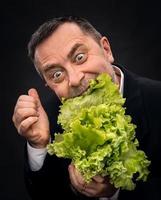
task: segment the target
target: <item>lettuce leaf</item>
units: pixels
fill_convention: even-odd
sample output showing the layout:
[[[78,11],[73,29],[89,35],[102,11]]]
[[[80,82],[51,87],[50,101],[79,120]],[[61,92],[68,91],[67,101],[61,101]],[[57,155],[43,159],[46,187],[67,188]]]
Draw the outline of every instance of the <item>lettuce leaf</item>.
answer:
[[[86,182],[90,182],[92,177],[96,175],[107,176],[110,178],[110,182],[117,188],[132,190],[136,187],[136,181],[141,180],[146,181],[149,173],[148,167],[150,163],[145,154],[142,150],[138,150],[139,144],[135,136],[135,130],[136,126],[131,121],[131,117],[125,114],[125,107],[123,107],[125,100],[119,92],[117,85],[113,83],[110,76],[106,74],[100,74],[95,80],[91,80],[89,88],[82,96],[77,97],[65,100],[63,100],[63,104],[60,107],[60,113],[58,117],[58,123],[60,123],[64,131],[62,134],[58,133],[55,133],[55,139],[52,143],[48,145],[48,153],[52,155],[54,154],[60,157],[71,159],[73,163],[83,176]]]

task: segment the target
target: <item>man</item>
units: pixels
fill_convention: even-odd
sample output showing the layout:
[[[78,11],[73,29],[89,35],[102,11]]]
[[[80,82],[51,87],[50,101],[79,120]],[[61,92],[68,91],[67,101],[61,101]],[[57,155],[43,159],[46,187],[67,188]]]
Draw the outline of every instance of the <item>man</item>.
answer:
[[[47,144],[51,141],[49,126],[49,121],[46,113],[41,104],[40,99],[36,90],[31,88],[28,92],[28,95],[21,95],[17,102],[13,116],[13,121],[20,135],[24,136],[27,140],[26,163],[26,183],[30,194],[33,199],[54,199],[57,195],[61,200],[65,194],[66,199],[84,199],[89,198],[104,199],[110,199],[114,200],[119,199],[161,199],[161,174],[160,170],[161,166],[161,155],[160,157],[161,147],[158,141],[161,141],[161,129],[159,123],[159,119],[161,119],[161,110],[160,106],[161,98],[161,83],[143,78],[141,78],[129,72],[124,68],[114,65],[114,60],[109,43],[107,38],[102,36],[91,24],[84,19],[75,17],[57,18],[45,23],[33,34],[28,47],[30,56],[38,72],[48,87],[55,92],[59,98],[69,98],[81,95],[88,88],[89,80],[96,78],[101,73],[108,73],[112,78],[113,82],[119,85],[120,91],[126,99],[126,113],[130,115],[137,126],[136,135],[140,143],[140,149],[144,150],[148,157],[152,162],[150,170],[151,172],[147,182],[138,182],[135,190],[130,192],[120,190],[111,185],[107,177],[95,176],[89,184],[85,183],[81,175],[70,162],[69,160],[57,158],[56,156],[48,156],[46,148]]]

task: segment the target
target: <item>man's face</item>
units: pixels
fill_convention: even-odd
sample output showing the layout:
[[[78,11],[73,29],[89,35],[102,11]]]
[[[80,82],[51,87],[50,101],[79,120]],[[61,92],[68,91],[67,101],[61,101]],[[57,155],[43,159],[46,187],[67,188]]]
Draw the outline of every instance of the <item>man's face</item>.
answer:
[[[75,24],[71,23],[65,23],[58,28],[53,34],[40,44],[37,47],[35,53],[35,58],[36,64],[39,70],[43,76],[48,86],[56,93],[59,98],[63,97],[65,98],[69,98],[81,95],[89,86],[89,80],[97,77],[101,73],[107,73],[112,76],[113,70],[111,63],[113,62],[113,58],[107,38],[102,37],[99,44],[89,35],[83,33],[79,27]]]

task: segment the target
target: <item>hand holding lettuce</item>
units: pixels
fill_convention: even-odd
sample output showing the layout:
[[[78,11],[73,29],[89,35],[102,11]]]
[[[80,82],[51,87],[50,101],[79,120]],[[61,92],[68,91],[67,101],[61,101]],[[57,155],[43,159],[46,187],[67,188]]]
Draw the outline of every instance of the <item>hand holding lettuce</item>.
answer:
[[[128,190],[133,190],[135,187],[134,174],[137,182],[139,180],[147,181],[146,180],[149,173],[148,168],[150,162],[143,151],[137,149],[139,144],[135,136],[135,125],[131,123],[131,117],[125,114],[125,109],[123,106],[125,99],[120,94],[116,84],[112,83],[110,76],[106,74],[100,74],[96,80],[91,80],[89,89],[81,96],[66,100],[64,100],[60,108],[60,113],[58,119],[58,123],[60,123],[64,131],[62,134],[55,134],[55,139],[52,144],[48,144],[48,152],[51,154],[55,154],[59,157],[69,158],[75,166],[81,173],[86,181],[89,182],[93,176],[97,175],[108,176],[111,182],[116,188],[120,188]]]

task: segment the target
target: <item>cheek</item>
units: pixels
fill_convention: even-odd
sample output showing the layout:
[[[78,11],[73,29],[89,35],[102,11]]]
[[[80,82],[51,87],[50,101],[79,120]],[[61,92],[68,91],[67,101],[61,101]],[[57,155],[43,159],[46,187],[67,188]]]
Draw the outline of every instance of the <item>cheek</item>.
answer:
[[[68,96],[68,90],[67,85],[63,84],[57,84],[59,85],[55,85],[51,87],[51,88],[59,98],[66,97]]]
[[[112,66],[111,68],[110,62],[109,64],[106,60],[97,58],[93,60],[89,60],[91,61],[87,63],[88,68],[87,69],[89,73],[94,73],[98,74],[106,72],[106,73],[110,73]]]

